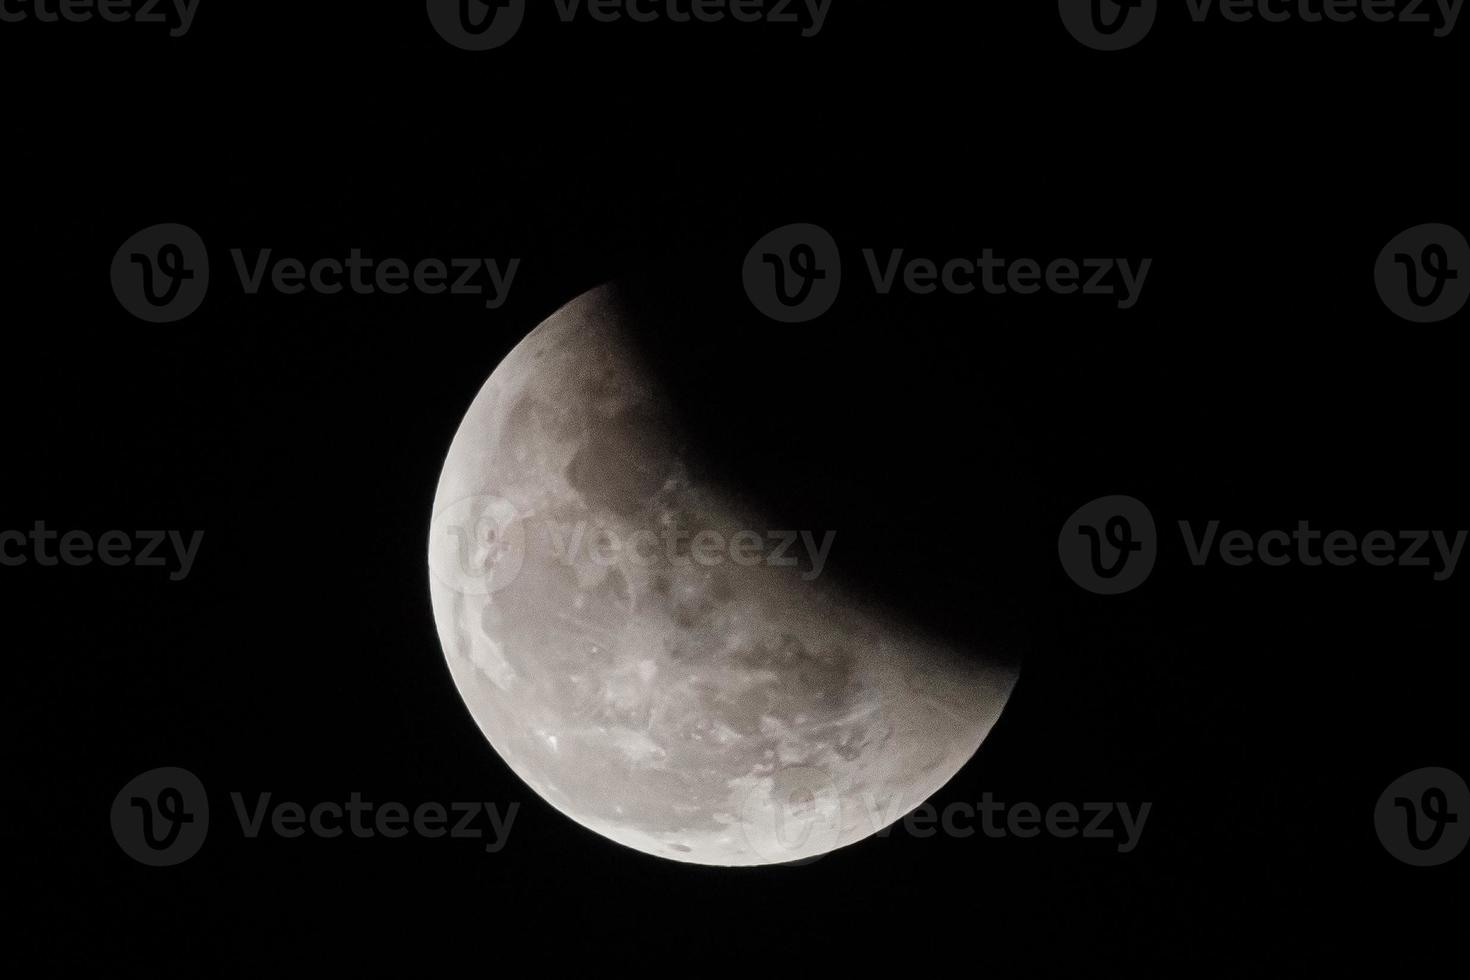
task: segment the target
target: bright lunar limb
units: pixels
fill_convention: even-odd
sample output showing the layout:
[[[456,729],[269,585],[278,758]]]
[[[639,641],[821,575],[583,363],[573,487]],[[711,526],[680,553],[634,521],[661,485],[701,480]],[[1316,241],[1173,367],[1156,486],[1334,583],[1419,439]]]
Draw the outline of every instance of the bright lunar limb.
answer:
[[[577,299],[537,328],[504,359],[474,400],[449,451],[437,491],[428,547],[433,610],[451,674],[475,721],[514,773],[563,814],[609,839],[655,856],[710,865],[761,865],[806,860],[865,838],[903,816],[944,785],[974,754],[1002,711],[1016,678],[1014,666],[958,655],[887,613],[864,608],[839,585],[774,555],[779,537],[730,490],[693,479],[670,404],[629,343],[630,316],[606,286]],[[861,547],[860,535],[838,530],[831,548]]]

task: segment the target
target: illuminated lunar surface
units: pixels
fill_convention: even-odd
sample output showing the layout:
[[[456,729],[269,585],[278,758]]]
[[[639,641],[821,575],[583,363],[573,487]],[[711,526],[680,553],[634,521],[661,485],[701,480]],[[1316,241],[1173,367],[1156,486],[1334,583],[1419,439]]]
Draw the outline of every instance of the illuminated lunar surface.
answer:
[[[974,754],[1000,714],[1015,681],[1014,668],[952,651],[925,639],[923,630],[860,606],[827,576],[781,564],[765,524],[724,487],[697,484],[680,446],[671,407],[627,343],[629,323],[607,287],[583,296],[544,322],[506,357],[474,400],[451,446],[438,487],[428,549],[433,610],[451,674],[470,712],[492,746],[521,779],[566,816],[613,841],[666,859],[725,866],[797,862],[858,841],[898,819],[943,786]],[[862,546],[860,531],[837,528],[831,553]],[[694,539],[702,531],[709,546],[695,556]]]

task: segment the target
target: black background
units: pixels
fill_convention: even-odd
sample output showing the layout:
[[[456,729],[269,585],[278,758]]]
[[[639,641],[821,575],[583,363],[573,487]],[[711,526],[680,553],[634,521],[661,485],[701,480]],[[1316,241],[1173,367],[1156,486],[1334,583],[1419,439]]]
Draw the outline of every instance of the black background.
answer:
[[[1469,225],[1459,146],[1464,39],[1396,25],[1193,25],[1171,5],[1138,49],[1102,55],[1067,35],[1052,4],[836,3],[823,33],[727,25],[561,25],[542,3],[505,49],[468,54],[437,37],[420,5],[203,3],[190,34],[174,41],[143,25],[0,25],[6,183],[2,526],[206,530],[198,564],[181,584],[147,568],[3,568],[16,732],[4,827],[22,909],[10,943],[41,967],[127,973],[448,965],[564,972],[1180,970],[1241,975],[1390,958],[1408,967],[1454,947],[1464,862],[1417,870],[1394,861],[1375,838],[1372,805],[1391,779],[1422,765],[1467,769],[1461,726],[1464,573],[1434,584],[1427,569],[1191,567],[1172,528],[1181,519],[1247,528],[1465,528],[1459,316],[1429,328],[1399,321],[1377,300],[1371,265],[1390,237],[1421,222]],[[618,276],[705,298],[712,315],[657,343],[740,469],[809,526],[837,528],[836,569],[957,638],[1026,655],[1021,681],[992,737],[934,801],[1153,802],[1137,851],[1106,841],[888,836],[799,867],[727,871],[659,861],[609,843],[552,811],[509,772],[473,725],[445,670],[427,599],[424,543],[440,464],[467,404],[507,350],[563,302]],[[1154,258],[1139,307],[1122,312],[1097,297],[877,298],[863,281],[860,248],[926,255]],[[227,251],[264,247],[286,256],[521,257],[510,301],[493,313],[467,297],[243,296]],[[520,801],[508,846],[489,856],[474,841],[240,838],[228,792],[296,800]],[[792,221],[817,221],[843,244],[850,279],[836,308],[818,324],[776,328],[742,305],[739,264],[757,237]],[[1058,528],[1081,503],[1114,492],[1144,499],[1166,533],[1158,568],[1136,593],[1103,599],[1077,589],[1055,559]],[[168,220],[191,225],[210,246],[216,283],[201,310],[176,325],[146,325],[118,307],[106,275],[114,251],[134,231]],[[112,841],[107,808],[131,776],[164,764],[190,768],[209,787],[216,820],[201,854],[171,870],[136,865]],[[686,355],[724,366],[710,383],[678,373]]]

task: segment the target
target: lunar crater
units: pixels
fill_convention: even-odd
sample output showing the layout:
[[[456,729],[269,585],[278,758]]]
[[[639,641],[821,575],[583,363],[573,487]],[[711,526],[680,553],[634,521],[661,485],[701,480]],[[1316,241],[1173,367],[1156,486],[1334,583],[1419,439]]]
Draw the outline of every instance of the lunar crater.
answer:
[[[570,818],[618,843],[664,858],[714,865],[755,865],[799,861],[860,840],[878,831],[873,813],[895,820],[939,789],[974,754],[1000,714],[1016,678],[1008,661],[961,655],[929,639],[919,626],[867,608],[837,585],[764,564],[704,566],[689,559],[698,532],[764,531],[733,488],[710,484],[681,441],[675,410],[631,350],[629,316],[605,288],[580,298],[534,330],[496,369],[468,411],[443,466],[430,531],[431,599],[449,670],[473,718],[501,758],[531,787]],[[660,547],[600,562],[567,545],[577,527],[624,541],[650,534]]]

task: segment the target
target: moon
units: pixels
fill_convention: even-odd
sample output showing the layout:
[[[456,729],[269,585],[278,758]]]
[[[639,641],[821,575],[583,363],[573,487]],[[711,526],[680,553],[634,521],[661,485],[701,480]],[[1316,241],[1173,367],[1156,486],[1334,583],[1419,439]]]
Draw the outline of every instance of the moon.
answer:
[[[617,843],[660,858],[716,866],[769,865],[810,860],[875,834],[933,795],[973,756],[1002,712],[1017,677],[1013,665],[935,642],[920,625],[868,606],[818,567],[824,540],[832,554],[862,546],[861,529],[814,529],[797,536],[763,520],[736,490],[701,478],[680,432],[676,408],[630,342],[637,321],[607,285],[577,298],[531,332],[496,368],[468,410],[448,452],[437,489],[428,552],[433,612],[450,673],[474,721],[506,764],[539,796],[575,822]]]

